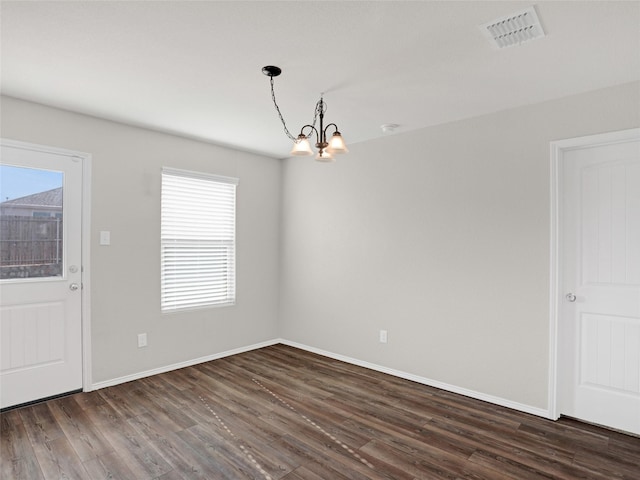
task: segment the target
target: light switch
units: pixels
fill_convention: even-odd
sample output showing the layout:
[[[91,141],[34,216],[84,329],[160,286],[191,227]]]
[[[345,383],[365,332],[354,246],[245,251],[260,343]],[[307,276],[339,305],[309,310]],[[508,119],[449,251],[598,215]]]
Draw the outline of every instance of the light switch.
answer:
[[[110,245],[110,231],[100,231],[100,245]]]

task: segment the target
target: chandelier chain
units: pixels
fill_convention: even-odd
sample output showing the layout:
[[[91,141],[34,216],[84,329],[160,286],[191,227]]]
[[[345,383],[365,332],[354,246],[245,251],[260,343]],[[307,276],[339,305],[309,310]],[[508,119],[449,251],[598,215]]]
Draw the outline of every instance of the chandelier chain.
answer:
[[[276,110],[284,129],[284,131],[288,138],[296,142],[298,141],[298,137],[291,134],[288,128],[278,105],[276,100],[274,86],[274,81],[273,76],[270,76],[271,94],[274,105]],[[321,100],[316,104],[316,108],[314,110],[314,116],[312,125],[315,129],[319,107],[318,109],[319,105],[322,101],[322,97]]]

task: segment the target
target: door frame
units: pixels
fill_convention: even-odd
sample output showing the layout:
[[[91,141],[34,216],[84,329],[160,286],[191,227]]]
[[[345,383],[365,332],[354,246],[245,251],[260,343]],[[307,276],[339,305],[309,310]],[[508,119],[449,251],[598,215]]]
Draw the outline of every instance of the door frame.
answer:
[[[559,359],[559,327],[561,303],[563,296],[562,288],[561,266],[563,262],[562,251],[563,238],[562,223],[562,205],[563,189],[562,164],[565,152],[585,147],[614,144],[640,138],[640,128],[622,130],[550,142],[551,160],[550,216],[551,220],[550,231],[550,310],[549,333],[549,374],[548,397],[548,410],[549,418],[556,420],[560,417],[559,404],[559,395],[560,389],[558,384],[563,366]]]
[[[82,265],[81,312],[82,354],[82,390],[87,392],[92,390],[91,308],[90,257],[91,233],[91,172],[92,156],[88,153],[3,138],[0,138],[0,145],[45,153],[67,156],[75,158],[82,163],[82,171],[81,240],[81,261]]]

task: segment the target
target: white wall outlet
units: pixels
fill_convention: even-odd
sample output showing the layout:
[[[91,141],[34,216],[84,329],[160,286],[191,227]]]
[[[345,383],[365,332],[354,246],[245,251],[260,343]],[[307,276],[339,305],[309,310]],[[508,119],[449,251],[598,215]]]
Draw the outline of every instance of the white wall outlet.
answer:
[[[145,333],[140,333],[142,334],[138,334],[138,348],[146,347],[147,345],[147,334]]]
[[[379,342],[382,343],[387,343],[387,331],[385,330],[380,330],[379,333]]]

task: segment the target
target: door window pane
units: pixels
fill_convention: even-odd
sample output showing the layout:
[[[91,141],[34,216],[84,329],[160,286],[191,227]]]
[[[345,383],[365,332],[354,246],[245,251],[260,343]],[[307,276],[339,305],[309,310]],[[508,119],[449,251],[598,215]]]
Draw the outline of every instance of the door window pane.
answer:
[[[53,277],[62,277],[63,253],[63,173],[61,172],[4,165],[0,165],[0,280],[15,279]]]

